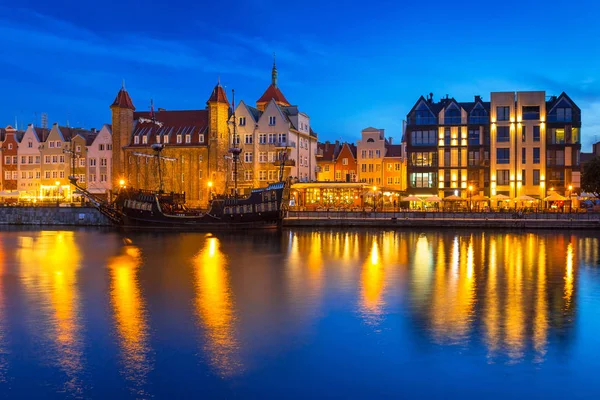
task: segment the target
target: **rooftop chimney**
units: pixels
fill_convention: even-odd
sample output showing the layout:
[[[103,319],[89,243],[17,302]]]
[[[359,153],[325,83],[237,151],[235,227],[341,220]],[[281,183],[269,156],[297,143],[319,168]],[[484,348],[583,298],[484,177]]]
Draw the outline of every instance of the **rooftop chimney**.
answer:
[[[388,139],[389,144],[391,145],[393,140],[394,139],[390,136]]]

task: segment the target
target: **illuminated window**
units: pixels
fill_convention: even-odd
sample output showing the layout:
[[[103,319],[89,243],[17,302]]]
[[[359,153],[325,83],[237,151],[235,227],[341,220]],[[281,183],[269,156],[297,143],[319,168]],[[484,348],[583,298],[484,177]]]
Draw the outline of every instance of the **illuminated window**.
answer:
[[[142,144],[147,144],[148,140],[148,137],[144,135],[143,137],[142,135]]]
[[[533,169],[533,185],[538,186],[540,185],[540,171],[539,169],[535,169],[534,171]]]
[[[498,170],[496,171],[497,179],[497,185],[509,185],[510,181],[510,171],[508,170]]]
[[[522,126],[521,129],[522,142],[526,142],[526,126]]]

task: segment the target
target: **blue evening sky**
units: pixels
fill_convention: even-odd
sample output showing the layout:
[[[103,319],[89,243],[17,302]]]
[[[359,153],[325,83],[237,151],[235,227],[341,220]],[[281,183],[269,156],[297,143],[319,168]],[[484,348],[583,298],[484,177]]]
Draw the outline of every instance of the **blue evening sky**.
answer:
[[[94,128],[111,121],[109,107],[124,79],[138,111],[148,109],[151,96],[157,107],[172,109],[202,109],[219,76],[227,89],[236,88],[236,97],[252,105],[269,84],[273,51],[277,54],[280,87],[289,101],[311,116],[312,124],[322,139],[355,141],[366,126],[385,128],[388,135],[400,140],[402,121],[419,96],[433,92],[436,99],[446,94],[467,102],[477,93],[489,100],[489,91],[520,90],[546,90],[549,95],[566,91],[583,109],[583,151],[590,151],[590,143],[600,139],[600,4],[596,1],[410,1],[359,1],[334,2],[309,0],[300,2],[255,0],[231,1],[132,0],[74,1],[21,0],[0,6],[0,89],[0,125],[38,121],[42,112],[48,113],[49,121]]]

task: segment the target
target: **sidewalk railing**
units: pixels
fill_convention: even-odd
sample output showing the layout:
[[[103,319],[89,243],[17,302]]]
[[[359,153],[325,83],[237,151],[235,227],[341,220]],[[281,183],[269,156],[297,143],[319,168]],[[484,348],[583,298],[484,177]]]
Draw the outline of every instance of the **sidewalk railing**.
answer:
[[[517,220],[521,219],[528,220],[561,220],[568,221],[572,220],[585,221],[600,221],[600,213],[576,213],[538,212],[525,213],[515,212],[446,212],[390,211],[289,211],[287,218],[290,219],[392,219],[437,220]]]

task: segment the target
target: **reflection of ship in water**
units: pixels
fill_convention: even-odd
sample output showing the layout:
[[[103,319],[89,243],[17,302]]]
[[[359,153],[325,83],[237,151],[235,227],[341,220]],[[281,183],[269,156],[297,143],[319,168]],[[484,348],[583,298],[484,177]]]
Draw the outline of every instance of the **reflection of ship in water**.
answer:
[[[487,350],[490,361],[503,358],[514,361],[522,360],[532,353],[534,361],[543,362],[549,340],[567,345],[573,333],[576,305],[577,271],[576,238],[566,235],[520,234],[451,236],[441,234],[426,236],[428,253],[435,255],[434,272],[425,280],[414,281],[411,290],[413,306],[419,321],[430,333],[434,341],[443,344],[471,345],[477,337],[481,337]],[[428,267],[428,263],[414,257],[410,263],[414,271]]]
[[[137,397],[144,397],[148,395],[144,390],[146,378],[152,367],[149,357],[148,332],[148,327],[144,302],[139,284],[138,275],[141,259],[141,252],[136,246],[124,246],[121,254],[111,258],[108,264],[110,276],[110,294],[121,355],[122,373],[127,381],[133,385],[131,389]]]
[[[63,385],[59,390],[76,397],[83,397],[85,390],[82,377],[84,370],[81,311],[80,297],[77,285],[77,273],[81,259],[74,232],[65,231],[61,232],[42,232],[32,237],[21,237],[17,256],[20,267],[20,274],[26,293],[41,314],[32,319],[36,325],[31,328],[31,332],[40,332],[45,336],[41,339],[49,344],[46,357],[64,374]]]

